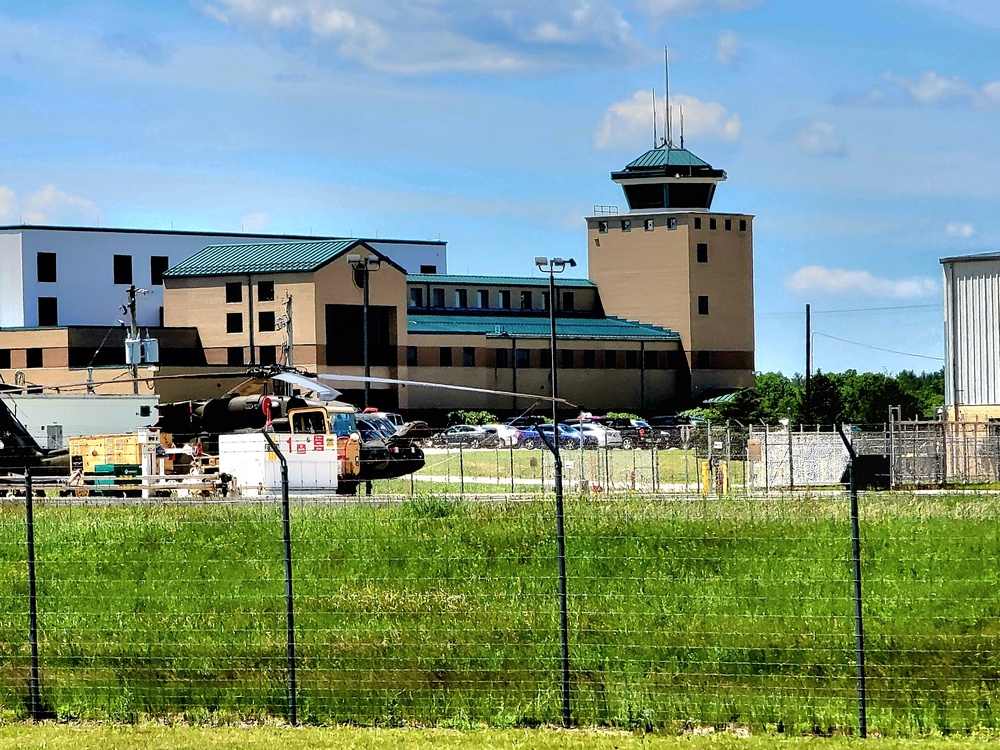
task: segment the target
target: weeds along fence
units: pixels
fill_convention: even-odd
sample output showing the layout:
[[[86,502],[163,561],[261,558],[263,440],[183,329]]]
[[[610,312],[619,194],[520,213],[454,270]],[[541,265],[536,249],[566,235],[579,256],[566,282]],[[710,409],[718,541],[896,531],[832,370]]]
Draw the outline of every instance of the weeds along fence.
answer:
[[[571,716],[577,724],[674,729],[735,724],[774,731],[857,732],[850,505],[845,491],[815,495],[800,492],[750,496],[566,494],[566,515]],[[555,524],[551,495],[519,502],[482,502],[425,495],[391,501],[330,496],[292,499],[290,511],[298,720],[327,723],[530,726],[561,721],[560,651]],[[126,503],[34,498],[32,523],[36,579],[38,714],[66,719],[233,721],[288,715],[288,655],[282,505],[278,498]],[[860,517],[870,733],[903,734],[996,727],[1000,721],[997,613],[1000,609],[1000,505],[995,495],[864,494]],[[24,718],[31,708],[32,667],[27,502],[8,497],[0,512],[0,720]]]

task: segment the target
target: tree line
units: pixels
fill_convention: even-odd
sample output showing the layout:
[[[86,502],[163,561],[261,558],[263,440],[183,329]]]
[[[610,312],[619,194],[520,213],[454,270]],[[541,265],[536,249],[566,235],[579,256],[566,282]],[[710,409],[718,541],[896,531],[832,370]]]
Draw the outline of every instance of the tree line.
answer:
[[[896,376],[879,373],[858,373],[855,369],[839,373],[818,372],[810,378],[809,398],[807,402],[805,378],[799,373],[789,378],[781,373],[758,373],[754,388],[741,391],[725,402],[701,407],[684,413],[689,416],[714,421],[737,421],[744,424],[753,423],[775,424],[786,417],[793,424],[825,424],[848,423],[862,425],[880,424],[889,421],[889,407],[900,407],[901,419],[936,419],[944,402],[944,368],[935,372],[900,371]]]

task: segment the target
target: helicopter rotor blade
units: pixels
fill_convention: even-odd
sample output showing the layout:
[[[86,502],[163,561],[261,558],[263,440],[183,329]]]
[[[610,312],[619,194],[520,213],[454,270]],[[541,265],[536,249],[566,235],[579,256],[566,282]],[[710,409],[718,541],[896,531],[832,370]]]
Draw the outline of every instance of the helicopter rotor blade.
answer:
[[[507,396],[542,401],[554,402],[573,407],[577,406],[566,399],[544,395],[448,384],[387,378],[344,375],[333,373],[320,373],[315,376],[321,380],[352,382],[363,382],[420,387]]]
[[[278,380],[309,390],[315,391],[319,398],[329,401],[336,401],[342,394],[342,393],[318,381],[295,372],[282,372],[272,376],[272,378]]]

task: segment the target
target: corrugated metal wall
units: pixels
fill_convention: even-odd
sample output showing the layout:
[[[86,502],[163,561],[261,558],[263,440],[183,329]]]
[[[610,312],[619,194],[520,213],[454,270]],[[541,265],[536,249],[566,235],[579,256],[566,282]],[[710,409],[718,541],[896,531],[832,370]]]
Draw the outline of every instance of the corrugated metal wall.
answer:
[[[946,400],[948,405],[1000,405],[1000,257],[986,259],[973,261],[945,261],[945,332],[947,357],[946,374]]]

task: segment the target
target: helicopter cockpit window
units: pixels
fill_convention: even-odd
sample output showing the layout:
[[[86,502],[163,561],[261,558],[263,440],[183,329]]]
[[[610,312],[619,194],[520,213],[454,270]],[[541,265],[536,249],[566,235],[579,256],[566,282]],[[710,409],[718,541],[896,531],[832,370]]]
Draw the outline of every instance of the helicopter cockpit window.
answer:
[[[298,433],[326,433],[326,424],[324,416],[321,412],[313,411],[292,414],[292,420],[293,432]]]
[[[333,413],[332,431],[339,436],[348,436],[352,433],[357,431],[357,426],[354,413]]]

